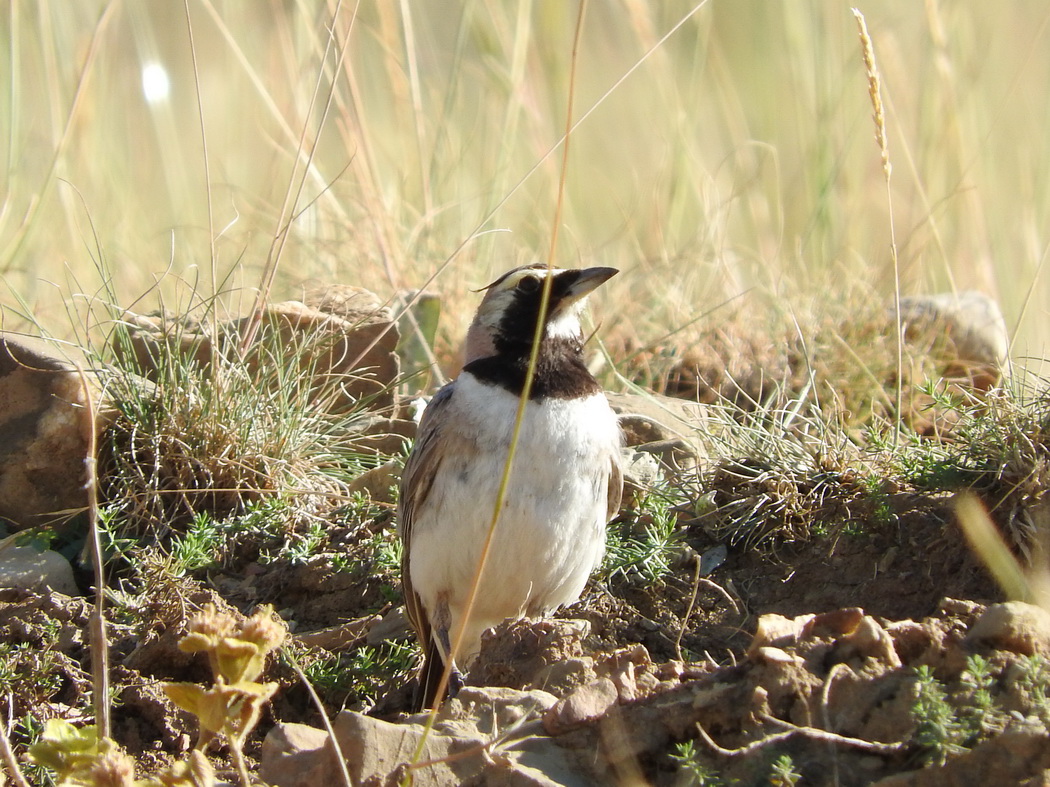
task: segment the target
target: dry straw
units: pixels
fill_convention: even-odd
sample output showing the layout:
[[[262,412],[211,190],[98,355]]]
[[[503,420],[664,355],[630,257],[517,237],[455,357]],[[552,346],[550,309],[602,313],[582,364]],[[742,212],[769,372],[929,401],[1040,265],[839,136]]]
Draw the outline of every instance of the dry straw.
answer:
[[[884,109],[883,109],[881,80],[875,58],[873,43],[869,34],[864,16],[856,7],[852,11],[857,22],[862,49],[862,55],[868,80],[868,91],[873,110],[876,141],[879,147],[886,191],[890,239],[890,250],[893,270],[894,288],[894,312],[896,332],[896,381],[895,400],[897,416],[894,432],[894,446],[898,444],[900,436],[903,391],[902,387],[903,369],[903,336],[901,318],[899,261],[894,227],[892,193],[890,180],[892,168],[889,153]]]

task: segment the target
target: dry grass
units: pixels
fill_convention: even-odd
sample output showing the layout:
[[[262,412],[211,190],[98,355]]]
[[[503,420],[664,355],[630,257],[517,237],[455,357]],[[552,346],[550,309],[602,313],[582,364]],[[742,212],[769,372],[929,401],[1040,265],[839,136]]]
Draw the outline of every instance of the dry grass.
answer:
[[[452,14],[425,6],[342,6],[326,36],[336,6],[307,2],[258,8],[212,1],[189,4],[199,81],[194,80],[186,15],[181,5],[135,7],[86,2],[58,14],[46,5],[14,2],[2,20],[1,58],[11,66],[0,115],[8,163],[0,221],[0,266],[8,286],[50,331],[63,331],[62,299],[93,288],[93,257],[103,252],[118,275],[120,300],[128,303],[157,281],[169,298],[179,278],[195,279],[205,292],[229,280],[228,308],[244,310],[273,248],[281,247],[275,293],[288,293],[302,278],[351,281],[383,292],[422,285],[451,258],[433,286],[447,296],[439,348],[449,366],[472,303],[465,289],[522,260],[543,256],[550,241],[574,11],[557,3],[465,5]],[[796,293],[841,300],[855,296],[858,281],[877,299],[892,295],[886,196],[878,150],[872,144],[865,71],[850,10],[814,2],[776,9],[755,1],[704,5],[608,96],[604,93],[694,6],[624,2],[588,17],[580,57],[578,116],[558,250],[561,261],[598,259],[626,270],[603,296],[604,333],[649,342],[732,299],[756,312],[772,299],[790,313]],[[930,3],[896,2],[863,9],[879,59],[886,124],[895,163],[893,198],[903,293],[974,287],[998,296],[1018,337],[1015,355],[1042,357],[1046,333],[1038,308],[1050,286],[1039,275],[1047,244],[1044,226],[1050,201],[1036,174],[1046,170],[1046,9],[1036,1],[1013,4],[1008,10]],[[152,62],[167,70],[171,93],[150,103],[143,94],[142,69]]]

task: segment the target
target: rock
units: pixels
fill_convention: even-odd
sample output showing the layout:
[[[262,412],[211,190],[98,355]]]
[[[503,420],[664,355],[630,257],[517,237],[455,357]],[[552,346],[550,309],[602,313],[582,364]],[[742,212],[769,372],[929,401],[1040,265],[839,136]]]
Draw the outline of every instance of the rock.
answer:
[[[278,357],[294,365],[319,395],[319,406],[332,413],[363,407],[396,415],[396,385],[400,376],[400,364],[396,350],[400,336],[390,310],[372,292],[352,286],[334,285],[305,292],[303,299],[265,305],[260,319],[249,316],[208,327],[185,317],[169,315],[147,316],[125,313],[123,320],[129,327],[127,340],[113,346],[118,355],[132,353],[144,375],[156,381],[165,356],[171,353],[181,359],[194,361],[205,371],[213,360],[215,340],[219,341],[219,352],[231,358],[238,352],[243,337],[254,330],[254,340],[244,359],[250,368],[272,367]]]
[[[611,406],[618,415],[626,446],[655,455],[670,470],[693,466],[709,457],[711,453],[708,441],[717,440],[724,428],[711,415],[709,409],[703,405],[678,398],[648,392],[644,394],[612,393],[607,394]]]
[[[372,778],[377,784],[398,783],[408,763],[413,762],[425,729],[419,724],[395,724],[345,710],[333,720],[332,725],[353,784],[361,784]],[[320,736],[296,730],[290,734],[282,731],[287,725],[279,724],[266,737],[261,754],[259,775],[267,783],[277,787],[315,787],[319,784],[342,784],[338,764],[327,745],[328,735],[324,735],[325,743],[319,745]],[[415,787],[446,785],[478,778],[484,767],[484,756],[479,745],[482,741],[480,736],[472,740],[450,737],[432,731],[423,744],[418,761],[435,763],[413,771]],[[309,748],[289,749],[294,740],[302,740]]]
[[[926,341],[931,333],[946,337],[951,341],[958,361],[965,364],[983,365],[996,382],[1008,363],[1009,331],[997,301],[983,293],[972,291],[956,292],[904,297],[900,299],[901,317],[905,327],[905,338],[913,342]],[[889,309],[892,317],[893,305]]]
[[[756,630],[747,651],[748,658],[754,658],[764,647],[777,647],[781,648],[793,645],[798,641],[806,624],[814,619],[815,615],[805,615],[791,619],[776,613],[768,613],[760,616],[756,625]]]
[[[554,704],[554,698],[545,692],[467,687],[443,709],[416,762],[427,764],[411,769],[413,785],[421,787],[468,783],[517,787],[546,787],[589,784],[559,746],[543,735],[536,713]],[[424,714],[409,718],[405,723],[392,723],[344,710],[333,720],[333,728],[353,784],[387,785],[402,782],[424,735]],[[295,724],[277,724],[266,737],[261,750],[259,776],[274,787],[316,787],[320,784],[343,784],[343,780],[325,732]],[[487,742],[498,739],[499,747],[487,748]]]
[[[594,661],[593,657],[584,656],[559,660],[538,671],[531,681],[531,685],[549,692],[556,696],[564,696],[577,687],[594,680],[596,676]]]
[[[202,324],[187,315],[178,315],[165,310],[143,316],[126,310],[120,320],[126,331],[115,332],[112,341],[112,349],[124,368],[133,365],[128,362],[130,357],[134,358],[133,371],[155,382],[160,378],[157,373],[167,357],[174,357],[184,361],[192,361],[202,368],[207,366],[212,356],[212,337],[215,332],[211,327]]]
[[[314,787],[321,784],[339,784],[338,761],[334,752],[328,745],[329,737],[327,731],[296,723],[278,723],[267,735],[262,744],[260,756],[260,776],[266,783],[279,787]]]
[[[813,615],[805,615],[790,619],[774,613],[762,615],[757,622],[756,631],[747,652],[749,659],[759,663],[790,662],[796,657],[785,650],[807,641],[823,641],[832,645],[837,658],[844,661],[856,657],[877,659],[892,668],[901,667],[901,660],[894,646],[894,639],[876,620],[858,608],[846,608]]]
[[[411,635],[413,630],[405,614],[403,605],[392,609],[377,623],[370,626],[366,640],[366,644],[374,646],[384,642],[407,638]]]
[[[622,467],[624,487],[624,493],[620,508],[637,505],[639,498],[661,481],[664,475],[657,459],[651,454],[640,451],[633,448],[625,448],[622,452]]]
[[[1025,655],[1050,655],[1050,613],[1039,607],[1018,601],[989,605],[966,635],[965,642],[971,644],[983,644],[999,650],[1004,650]]]
[[[87,358],[73,348],[62,348],[37,338],[0,331],[0,446],[0,516],[9,520],[19,529],[35,525],[54,523],[87,506],[85,462],[92,433],[99,428],[89,421],[86,405],[89,395],[97,404],[101,388]],[[78,364],[85,372],[90,392],[85,391],[83,379],[77,370]],[[100,425],[107,415],[98,412]]]
[[[547,691],[536,689],[523,691],[502,687],[483,687],[465,686],[458,692],[456,697],[445,704],[435,725],[435,729],[446,734],[455,734],[466,723],[469,727],[468,734],[474,735],[479,732],[486,735],[497,734],[500,730],[524,723],[530,719],[535,720],[558,702],[557,698]],[[425,720],[425,713],[419,716]]]
[[[383,619],[378,615],[367,615],[346,623],[308,632],[297,632],[291,637],[295,642],[307,647],[331,650],[347,649],[364,640],[368,635],[371,629]]]
[[[295,301],[274,304],[265,308],[258,340],[259,351],[248,355],[249,364],[272,364],[272,354],[279,350],[288,358],[294,358],[302,373],[309,376],[318,391],[324,391],[323,408],[330,412],[339,412],[362,407],[372,410],[394,413],[396,403],[396,383],[400,374],[397,352],[398,333],[388,309],[383,308],[371,294],[353,287],[333,287],[317,299],[318,307]],[[339,297],[347,298],[346,306],[337,314],[326,309]],[[234,324],[233,337],[242,335],[247,317]],[[353,311],[349,304],[357,301],[362,311]],[[340,294],[342,290],[354,291]]]
[[[865,615],[854,630],[844,637],[840,641],[847,653],[843,653],[842,657],[847,658],[854,653],[862,657],[875,659],[894,669],[901,667],[902,663],[894,647],[894,641],[889,633],[871,616]]]
[[[876,782],[874,787],[985,787],[992,785],[1040,784],[1046,770],[1050,768],[1050,748],[1047,744],[1046,731],[1025,729],[1007,731],[997,737],[982,743],[971,750],[955,756],[947,764],[893,775]]]
[[[74,580],[71,564],[58,553],[48,550],[39,551],[30,546],[16,546],[8,540],[0,544],[0,587],[33,590],[49,589],[68,596],[79,596],[79,590]]]
[[[373,452],[380,457],[384,457],[401,454],[416,436],[417,423],[410,419],[399,419],[374,416],[363,420],[361,427],[358,431],[359,436],[354,440],[355,449],[365,452]]]
[[[611,707],[618,702],[618,692],[616,684],[610,678],[600,678],[593,682],[579,687],[566,697],[556,703],[544,716],[544,728],[550,735],[558,735],[603,717]]]
[[[355,477],[347,486],[347,494],[353,494],[359,492],[366,494],[372,501],[391,503],[396,502],[396,488],[400,474],[401,466],[399,460],[390,460]]]

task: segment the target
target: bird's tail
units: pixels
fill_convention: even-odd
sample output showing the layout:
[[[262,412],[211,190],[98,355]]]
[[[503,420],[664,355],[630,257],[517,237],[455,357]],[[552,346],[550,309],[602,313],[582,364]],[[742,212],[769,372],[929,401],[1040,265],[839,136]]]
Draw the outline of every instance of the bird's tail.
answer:
[[[438,691],[441,678],[445,665],[436,642],[433,637],[427,637],[423,665],[420,671],[417,686],[413,696],[413,709],[418,712],[436,707],[443,700],[445,696],[438,697]]]

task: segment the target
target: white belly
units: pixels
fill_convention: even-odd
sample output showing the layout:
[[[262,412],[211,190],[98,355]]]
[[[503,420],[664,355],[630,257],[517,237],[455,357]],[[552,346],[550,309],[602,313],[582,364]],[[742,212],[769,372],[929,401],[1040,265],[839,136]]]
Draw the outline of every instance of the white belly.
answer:
[[[503,509],[498,519],[461,654],[475,654],[482,631],[510,617],[544,614],[578,599],[589,576],[603,557],[610,467],[620,443],[618,424],[603,394],[582,399],[552,400],[527,405]],[[428,610],[434,611],[443,596],[448,603],[455,632],[489,532],[519,400],[509,392],[482,385],[467,372],[457,380],[448,416],[459,419],[477,436],[479,455],[445,458],[426,504],[416,511],[412,538],[411,573],[413,586]]]

